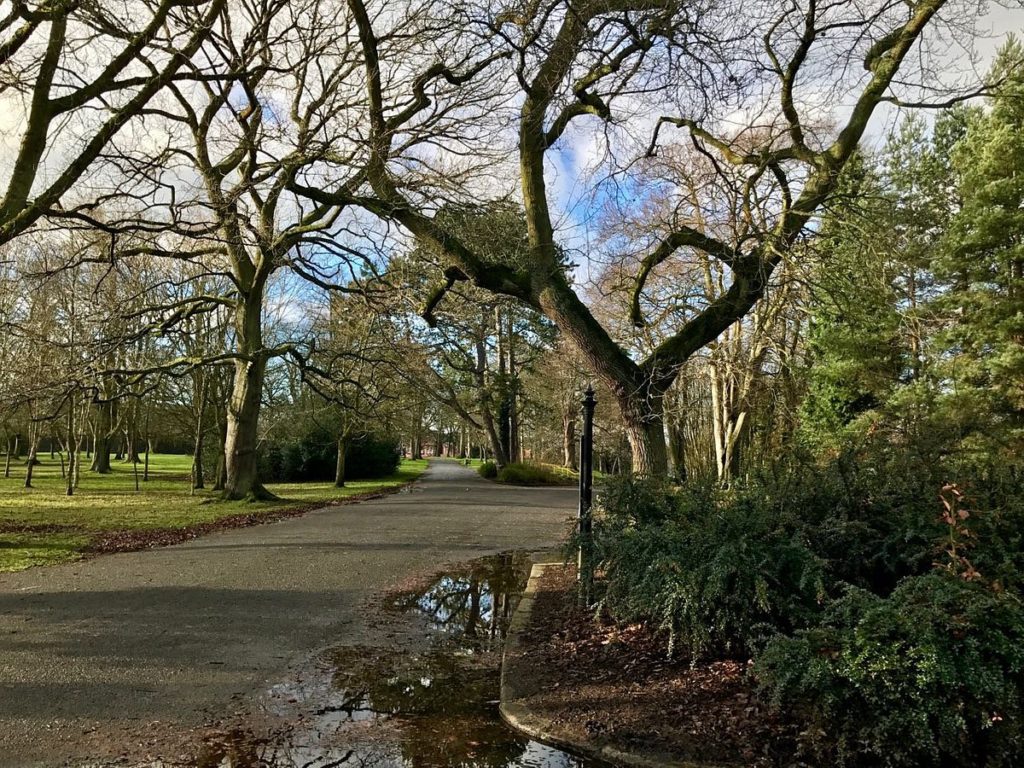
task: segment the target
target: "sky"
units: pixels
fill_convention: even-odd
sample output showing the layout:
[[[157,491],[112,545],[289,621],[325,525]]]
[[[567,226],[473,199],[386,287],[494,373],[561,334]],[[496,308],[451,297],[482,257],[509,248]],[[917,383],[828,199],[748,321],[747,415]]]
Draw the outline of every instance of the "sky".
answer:
[[[603,136],[597,119],[585,119],[573,125],[559,144],[548,153],[547,179],[560,238],[577,260],[585,260],[586,254],[592,251],[591,244],[595,232],[594,215],[602,201],[590,195],[593,179],[586,173],[589,166],[602,155]],[[976,55],[972,64],[972,56],[962,49],[950,47],[948,67],[951,72],[966,72],[973,65],[980,74],[986,70],[999,46],[1010,32],[1024,32],[1024,0],[1004,0],[1003,4],[990,4],[988,12],[977,24],[979,34],[974,45]],[[0,182],[5,182],[5,173],[19,137],[18,123],[25,119],[18,109],[0,109]],[[898,109],[879,109],[869,131],[869,143],[880,144],[900,116]],[[641,114],[631,118],[636,133],[646,133],[653,124],[653,118]],[[61,142],[52,150],[59,160]]]
[[[595,236],[595,215],[602,198],[592,199],[586,171],[595,157],[601,156],[601,133],[579,128],[569,130],[561,143],[549,153],[546,175],[556,217],[556,223],[561,241],[576,256],[575,261],[585,263],[576,276],[585,280],[589,271],[586,267],[586,254],[592,252],[591,244]],[[972,42],[972,50],[965,50],[964,46],[948,45],[941,68],[942,79],[949,81],[974,82],[988,70],[997,51],[1011,33],[1024,38],[1024,0],[1004,0],[1003,4],[990,3],[987,13],[976,21],[977,36]],[[865,145],[879,148],[907,111],[882,105],[877,108],[864,140]],[[841,118],[848,105],[832,106],[832,111]]]
[[[986,35],[978,40],[978,50],[986,64],[990,62],[999,46],[1010,32],[1014,32],[1020,37],[1024,31],[1024,2],[1008,0],[1002,5],[992,4],[988,14],[979,21],[979,31]]]

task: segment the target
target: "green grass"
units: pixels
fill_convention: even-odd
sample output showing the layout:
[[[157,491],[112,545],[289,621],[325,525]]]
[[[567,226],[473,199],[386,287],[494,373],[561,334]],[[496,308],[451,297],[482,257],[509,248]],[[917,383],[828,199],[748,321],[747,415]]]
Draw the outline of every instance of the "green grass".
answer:
[[[29,534],[16,533],[8,534],[0,533],[0,572],[23,570],[32,566],[53,564],[77,558],[90,540],[89,535],[80,535],[59,533]]]
[[[181,528],[241,513],[269,513],[312,503],[327,502],[395,487],[414,480],[427,468],[427,461],[403,460],[396,474],[373,480],[350,481],[344,488],[335,488],[332,483],[287,483],[267,485],[281,500],[265,502],[220,502],[213,491],[200,491],[191,496],[189,486],[190,456],[153,454],[150,459],[150,480],[141,481],[143,465],[139,464],[140,492],[135,491],[132,465],[115,463],[111,475],[97,475],[83,470],[76,494],[66,497],[59,461],[42,454],[33,474],[33,489],[24,489],[25,461],[12,462],[12,477],[0,479],[0,573],[77,558],[95,535],[114,531]],[[28,526],[54,526],[54,530],[24,530]]]

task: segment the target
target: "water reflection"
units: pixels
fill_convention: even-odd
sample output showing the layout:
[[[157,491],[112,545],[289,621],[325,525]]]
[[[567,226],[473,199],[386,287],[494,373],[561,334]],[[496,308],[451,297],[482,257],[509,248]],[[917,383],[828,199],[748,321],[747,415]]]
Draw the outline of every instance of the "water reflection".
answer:
[[[206,759],[201,768],[247,768],[254,766],[273,768],[326,768],[330,766],[396,768],[594,768],[597,764],[524,738],[504,725],[498,715],[500,651],[510,618],[527,579],[529,561],[524,553],[508,553],[471,562],[437,575],[427,586],[391,597],[389,607],[408,619],[424,623],[431,636],[428,649],[420,653],[360,646],[342,646],[330,650],[292,681],[272,688],[268,696],[267,713],[293,724],[276,738],[259,743],[249,734],[229,734],[210,739],[204,747]]]
[[[465,646],[488,650],[498,649],[507,632],[509,620],[528,577],[529,560],[526,554],[516,552],[478,559],[460,568],[438,575],[437,579],[424,590],[407,592],[394,599],[392,607],[422,616],[433,630],[448,634]]]

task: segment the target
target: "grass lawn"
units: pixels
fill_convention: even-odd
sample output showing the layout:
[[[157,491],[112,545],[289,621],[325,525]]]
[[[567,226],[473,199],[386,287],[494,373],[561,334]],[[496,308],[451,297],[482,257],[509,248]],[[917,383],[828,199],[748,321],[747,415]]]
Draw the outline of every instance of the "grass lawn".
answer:
[[[403,460],[396,474],[385,478],[348,482],[345,488],[336,488],[330,483],[292,483],[267,485],[281,500],[269,502],[219,502],[212,491],[200,491],[191,496],[189,486],[190,456],[151,454],[149,481],[141,481],[143,465],[139,464],[140,492],[135,492],[132,465],[114,462],[112,474],[100,476],[83,470],[79,487],[71,498],[66,495],[59,460],[42,453],[33,474],[33,489],[24,489],[24,459],[12,464],[12,477],[0,479],[0,573],[75,559],[97,534],[133,530],[175,529],[214,521],[235,514],[269,513],[312,503],[331,501],[392,488],[416,479],[427,467],[427,461]]]

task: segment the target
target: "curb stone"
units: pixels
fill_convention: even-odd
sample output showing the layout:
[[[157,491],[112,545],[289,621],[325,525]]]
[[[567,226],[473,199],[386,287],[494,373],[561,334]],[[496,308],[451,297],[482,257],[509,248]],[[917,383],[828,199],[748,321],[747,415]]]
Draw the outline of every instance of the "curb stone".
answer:
[[[583,742],[571,737],[550,718],[541,715],[531,709],[528,692],[524,690],[517,667],[524,659],[525,654],[522,636],[529,625],[542,577],[547,569],[564,567],[562,562],[533,564],[528,582],[510,622],[502,658],[499,713],[503,720],[511,727],[538,741],[588,757],[630,768],[733,768],[737,767],[675,759],[665,756],[643,755],[594,742]]]

